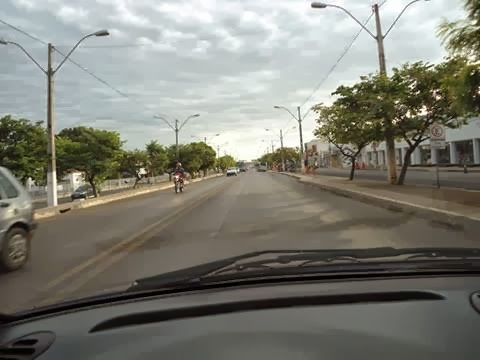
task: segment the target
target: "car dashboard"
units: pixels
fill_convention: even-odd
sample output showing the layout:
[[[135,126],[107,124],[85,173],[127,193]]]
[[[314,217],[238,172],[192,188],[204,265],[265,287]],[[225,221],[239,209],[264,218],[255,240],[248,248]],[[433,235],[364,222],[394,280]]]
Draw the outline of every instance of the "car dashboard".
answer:
[[[190,291],[174,294],[134,298],[127,301],[76,309],[6,324],[0,327],[0,359],[121,359],[209,359],[350,359],[354,358],[377,359],[469,359],[480,358],[478,335],[480,331],[480,280],[478,276],[413,277],[366,279],[351,281],[309,281],[214,288]]]

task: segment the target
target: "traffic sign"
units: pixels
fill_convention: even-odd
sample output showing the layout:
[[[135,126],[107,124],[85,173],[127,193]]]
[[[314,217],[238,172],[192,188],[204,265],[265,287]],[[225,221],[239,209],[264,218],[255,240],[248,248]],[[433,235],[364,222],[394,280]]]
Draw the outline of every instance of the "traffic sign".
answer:
[[[446,142],[443,140],[432,140],[431,138],[430,143],[430,147],[433,149],[444,149],[446,146]]]
[[[430,126],[430,137],[431,141],[434,140],[440,140],[445,141],[445,128],[444,126],[437,123],[435,123]]]

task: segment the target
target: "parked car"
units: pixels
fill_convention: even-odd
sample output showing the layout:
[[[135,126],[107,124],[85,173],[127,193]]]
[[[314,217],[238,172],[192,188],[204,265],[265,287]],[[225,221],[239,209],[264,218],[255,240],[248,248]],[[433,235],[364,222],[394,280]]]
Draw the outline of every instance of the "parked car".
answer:
[[[71,201],[85,199],[93,197],[94,195],[92,187],[89,185],[83,185],[79,187],[71,194]]]
[[[227,177],[230,176],[237,176],[238,172],[237,173],[237,168],[228,168],[226,172]]]
[[[34,213],[32,199],[27,191],[8,169],[0,166],[0,271],[13,271],[18,269],[25,265],[30,255],[31,241],[36,225],[34,218]]]

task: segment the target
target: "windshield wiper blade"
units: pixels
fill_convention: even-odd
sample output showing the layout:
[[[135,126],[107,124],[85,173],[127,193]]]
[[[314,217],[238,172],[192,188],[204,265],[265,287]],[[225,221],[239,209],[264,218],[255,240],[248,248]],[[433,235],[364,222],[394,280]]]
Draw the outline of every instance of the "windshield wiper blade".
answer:
[[[398,249],[391,247],[383,247],[379,248],[353,249],[292,250],[270,250],[253,252],[238,256],[220,260],[176,271],[137,280],[132,285],[127,291],[134,291],[154,289],[171,286],[190,284],[200,282],[206,278],[229,273],[237,273],[247,270],[262,270],[266,273],[270,270],[280,267],[301,268],[317,263],[332,264],[340,262],[352,263],[352,265],[370,263],[375,264],[374,260],[392,261],[396,258],[402,262],[409,262],[413,260],[456,260],[461,259],[480,260],[480,249],[472,248],[408,248]],[[317,265],[320,272],[321,267]]]

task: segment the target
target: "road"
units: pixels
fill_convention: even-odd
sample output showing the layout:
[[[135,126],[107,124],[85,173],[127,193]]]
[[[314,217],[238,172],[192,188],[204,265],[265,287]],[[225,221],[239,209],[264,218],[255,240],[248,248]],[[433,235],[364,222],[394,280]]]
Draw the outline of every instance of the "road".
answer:
[[[440,171],[440,180],[441,186],[448,187],[463,188],[471,190],[480,190],[480,172],[470,172],[466,174],[462,172],[452,172]],[[416,185],[436,186],[436,175],[434,171],[407,171],[405,184]],[[386,171],[376,170],[355,170],[355,179],[376,180],[386,181],[387,177]],[[329,176],[337,176],[348,177],[350,171],[346,169],[329,169],[322,168],[317,170],[318,174]]]
[[[235,177],[210,179],[189,185],[184,193],[176,195],[169,189],[100,206],[83,209],[41,221],[33,245],[33,254],[28,266],[17,272],[0,275],[0,310],[6,312],[92,294],[124,289],[135,279],[252,251],[280,249],[349,248],[386,246],[403,247],[428,246],[479,246],[478,229],[457,230],[404,214],[393,212],[321,191],[280,174],[258,173],[252,171]]]

